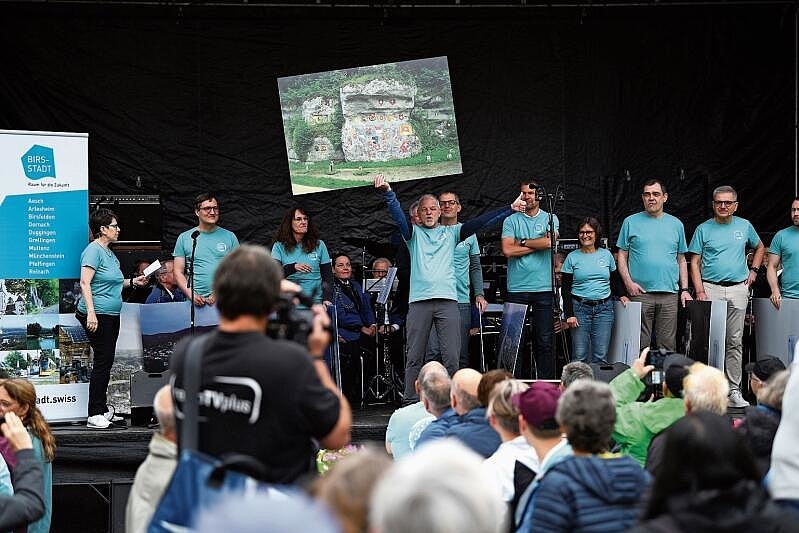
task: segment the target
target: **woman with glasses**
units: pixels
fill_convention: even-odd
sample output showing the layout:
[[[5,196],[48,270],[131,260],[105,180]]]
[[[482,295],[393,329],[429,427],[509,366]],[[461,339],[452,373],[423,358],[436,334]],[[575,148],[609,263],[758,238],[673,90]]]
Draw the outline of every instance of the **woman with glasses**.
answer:
[[[115,214],[109,209],[97,209],[90,216],[90,229],[95,238],[84,250],[81,255],[80,285],[82,294],[76,314],[78,320],[86,331],[93,353],[93,368],[90,376],[87,427],[97,429],[105,429],[110,427],[115,417],[106,404],[106,396],[111,367],[114,361],[116,344],[119,333],[122,299],[121,294],[123,288],[139,287],[148,284],[145,276],[132,277],[125,280],[118,259],[109,246],[118,240],[121,230]]]
[[[326,245],[319,237],[319,231],[306,211],[299,207],[293,207],[286,212],[275,235],[271,255],[283,266],[285,278],[300,285],[303,293],[312,299],[314,303],[330,304],[333,278],[331,260]]]
[[[43,517],[27,526],[27,533],[48,533],[50,528],[52,509],[52,463],[55,457],[56,443],[50,428],[36,404],[37,397],[35,388],[31,382],[25,379],[7,379],[0,381],[0,415],[5,416],[11,411],[18,416],[26,428],[31,438],[35,456],[38,461],[43,473],[44,490],[43,497],[45,508]],[[5,446],[0,447],[6,461],[12,469],[16,466],[16,455]]]
[[[595,217],[585,217],[578,226],[578,235],[580,248],[570,253],[566,258],[561,269],[562,279],[562,291],[564,310],[568,325],[571,329],[573,350],[572,361],[582,361],[588,363],[597,363],[606,362],[614,319],[614,312],[612,295],[620,297],[624,306],[629,301],[622,281],[618,273],[614,259],[609,250],[596,246],[601,239],[601,226]]]

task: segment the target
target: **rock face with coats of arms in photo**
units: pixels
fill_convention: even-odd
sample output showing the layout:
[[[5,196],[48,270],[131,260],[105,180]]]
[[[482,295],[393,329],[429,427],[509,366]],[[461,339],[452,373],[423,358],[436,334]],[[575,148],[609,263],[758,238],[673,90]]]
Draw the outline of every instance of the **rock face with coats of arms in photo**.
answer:
[[[409,117],[415,105],[416,88],[394,80],[375,79],[365,84],[343,86],[340,90],[340,99],[344,121],[341,134],[341,147],[347,161],[386,161],[411,157],[419,153],[422,149],[421,142],[414,132]]]

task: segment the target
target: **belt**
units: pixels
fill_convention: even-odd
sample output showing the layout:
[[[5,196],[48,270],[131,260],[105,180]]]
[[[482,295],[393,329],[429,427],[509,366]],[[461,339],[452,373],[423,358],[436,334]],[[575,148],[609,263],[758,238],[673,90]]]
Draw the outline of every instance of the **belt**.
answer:
[[[745,280],[741,281],[716,281],[704,280],[703,278],[702,282],[704,283],[708,283],[718,285],[724,287],[729,287],[737,285],[744,283]]]
[[[595,306],[603,304],[610,300],[611,298],[610,296],[600,300],[592,300],[586,299],[575,295],[571,295],[573,299],[585,305],[591,306]]]

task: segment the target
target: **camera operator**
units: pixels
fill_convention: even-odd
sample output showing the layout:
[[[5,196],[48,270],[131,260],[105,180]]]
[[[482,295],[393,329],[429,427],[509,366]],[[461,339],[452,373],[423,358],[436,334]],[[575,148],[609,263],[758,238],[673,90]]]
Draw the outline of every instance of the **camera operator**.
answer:
[[[680,354],[657,351],[651,352],[648,346],[633,363],[631,367],[614,378],[609,384],[616,403],[616,420],[612,436],[613,440],[620,446],[620,451],[631,456],[644,467],[651,439],[685,414],[684,402],[682,397],[683,381],[694,361]],[[643,402],[636,401],[646,387],[644,380],[650,372],[657,372],[655,382],[661,376],[662,386],[662,398]]]
[[[339,448],[350,442],[351,412],[348,403],[331,379],[323,355],[330,338],[325,327],[330,321],[322,308],[314,308],[312,329],[307,338],[307,350],[296,342],[272,339],[265,334],[270,315],[280,300],[282,269],[264,247],[243,244],[223,259],[215,273],[213,287],[220,316],[219,328],[211,333],[203,351],[199,399],[199,450],[217,456],[233,453],[250,455],[266,466],[264,481],[276,483],[294,483],[310,472],[317,443],[326,448]],[[173,376],[173,388],[178,416],[178,435],[180,430],[183,401],[183,370],[188,341],[183,341],[176,347],[170,366]]]

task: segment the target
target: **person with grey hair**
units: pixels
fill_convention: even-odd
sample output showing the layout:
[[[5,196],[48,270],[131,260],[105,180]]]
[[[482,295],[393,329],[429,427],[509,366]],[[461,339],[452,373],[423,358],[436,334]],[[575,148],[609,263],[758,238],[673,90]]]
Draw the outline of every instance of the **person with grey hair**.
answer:
[[[718,369],[698,362],[691,365],[687,374],[683,379],[682,393],[685,411],[685,415],[701,412],[709,412],[721,415],[726,415],[727,409],[729,387],[724,373]],[[663,461],[664,448],[668,433],[677,421],[653,437],[647,451],[645,469],[655,477]]]
[[[158,430],[153,433],[148,448],[148,455],[137,470],[127,503],[125,518],[125,531],[129,533],[141,533],[145,532],[177,465],[177,442],[176,425],[171,385],[165,385],[158,390],[152,403],[159,425]]]
[[[494,453],[501,443],[499,435],[491,428],[486,419],[486,408],[481,406],[477,393],[482,374],[471,368],[465,368],[456,372],[452,379],[450,398],[452,409],[457,416],[449,420],[448,424],[433,428],[432,424],[420,436],[418,444],[441,437],[455,437],[468,447],[484,457],[488,457]]]
[[[584,379],[594,380],[595,376],[593,370],[590,365],[582,361],[574,361],[565,365],[562,370],[560,386],[561,390],[564,390],[577,380]]]
[[[385,444],[386,451],[397,460],[408,454],[412,451],[410,441],[411,431],[417,423],[425,419],[427,425],[436,417],[427,411],[424,402],[420,401],[400,408],[394,411],[390,418],[386,429]],[[445,368],[438,362],[432,361],[425,364],[420,371],[419,376],[415,383],[415,390],[420,394],[420,383],[426,380],[427,374],[434,370],[444,374],[449,378]],[[417,432],[414,444],[418,437]],[[419,434],[423,427],[418,430]],[[447,399],[449,394],[447,390]]]
[[[782,417],[784,393],[791,373],[789,370],[782,370],[777,372],[760,384],[757,394],[757,405],[746,408],[744,418],[738,421],[735,429],[744,437],[753,453],[759,471],[764,477],[770,466],[772,450],[774,439]]]
[[[496,384],[491,394],[486,414],[489,424],[501,438],[502,442],[497,450],[484,461],[484,468],[495,481],[500,489],[504,501],[509,503],[514,500],[516,489],[514,483],[514,475],[517,468],[517,462],[527,468],[532,479],[539,470],[539,461],[535,450],[527,441],[521,433],[519,425],[519,408],[513,402],[513,396],[526,390],[528,386],[523,382],[513,379],[508,379]]]
[[[406,324],[407,354],[404,383],[404,400],[409,403],[416,400],[416,393],[413,387],[424,358],[431,330],[434,326],[438,334],[443,364],[452,375],[458,370],[461,337],[459,333],[460,317],[457,302],[456,278],[453,265],[456,245],[471,235],[500,221],[516,210],[523,209],[524,202],[518,197],[510,206],[488,212],[463,224],[445,226],[440,224],[441,211],[438,199],[432,195],[422,195],[418,209],[421,221],[419,226],[409,226],[395,194],[383,174],[378,174],[373,181],[375,189],[382,192],[388,211],[403,237],[411,256],[409,310]]]
[[[741,394],[742,362],[742,345],[744,324],[750,289],[763,262],[765,250],[763,243],[749,220],[734,216],[738,206],[736,190],[729,186],[719,186],[713,192],[713,207],[714,217],[697,226],[687,251],[691,253],[691,276],[698,301],[715,300],[725,300],[727,304],[724,369],[730,386],[729,407],[742,408],[749,405]],[[751,266],[747,268],[747,248],[755,250]]]
[[[458,442],[450,438],[423,445],[415,454],[395,463],[377,485],[371,497],[370,530],[374,533],[444,533],[456,531],[460,533],[499,533],[505,531],[505,506],[496,487],[483,471],[481,458]]]
[[[325,327],[330,321],[322,306],[313,306],[313,326],[307,340],[307,349],[295,342],[273,339],[265,335],[269,316],[280,298],[283,269],[263,246],[241,245],[221,261],[214,277],[213,290],[220,316],[218,329],[207,334],[201,355],[201,374],[199,386],[199,422],[198,451],[217,456],[232,453],[250,455],[265,465],[263,481],[281,484],[294,483],[312,471],[312,459],[319,445],[325,448],[339,449],[350,441],[351,413],[348,402],[331,378],[323,354],[330,339]],[[176,345],[170,364],[176,408],[180,414],[185,397],[184,370],[190,338]],[[178,433],[182,424],[178,413]]]
[[[556,418],[572,447],[574,455],[565,458],[551,467],[541,479],[535,493],[535,500],[532,510],[531,531],[564,532],[585,532],[624,531],[634,524],[642,506],[641,497],[649,485],[650,477],[632,457],[608,453],[616,416],[615,401],[609,385],[598,381],[580,380],[564,391],[557,405]]]
[[[441,437],[445,434],[448,427],[457,421],[457,414],[451,406],[450,400],[452,381],[447,370],[440,362],[430,362],[424,366],[429,368],[425,373],[420,373],[418,381],[419,387],[418,395],[425,409],[434,419],[423,418],[414,424],[409,434],[409,444],[412,451],[416,448],[422,435],[430,429],[430,438],[436,438]]]
[[[169,259],[164,261],[156,273],[156,284],[147,297],[145,302],[146,304],[161,303],[182,302],[186,300],[184,293],[178,287],[174,274],[174,260]]]

